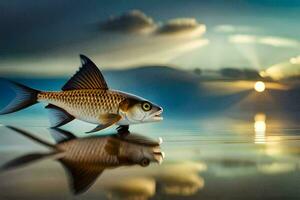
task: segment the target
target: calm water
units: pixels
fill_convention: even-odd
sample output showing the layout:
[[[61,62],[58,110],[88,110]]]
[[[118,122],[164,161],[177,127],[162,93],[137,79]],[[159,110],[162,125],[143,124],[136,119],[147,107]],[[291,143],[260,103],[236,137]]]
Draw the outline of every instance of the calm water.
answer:
[[[300,125],[296,122],[297,117],[290,114],[271,114],[261,113],[251,114],[246,112],[243,114],[225,113],[183,120],[167,119],[162,123],[131,126],[131,131],[156,139],[161,136],[163,140],[161,148],[165,153],[165,158],[162,164],[152,163],[147,167],[136,166],[107,169],[87,192],[78,196],[73,196],[68,185],[68,177],[60,164],[53,160],[43,160],[18,169],[0,174],[0,199],[7,199],[142,199],[256,199],[300,199]],[[0,158],[1,164],[26,153],[39,151],[44,152],[48,150],[1,125]],[[37,115],[18,113],[1,117],[1,123],[13,125],[27,130],[48,141],[53,142],[48,130],[47,116],[42,114]],[[94,126],[76,121],[64,127],[79,136],[85,136],[84,131],[88,130]],[[115,129],[108,129],[105,133],[111,133]]]

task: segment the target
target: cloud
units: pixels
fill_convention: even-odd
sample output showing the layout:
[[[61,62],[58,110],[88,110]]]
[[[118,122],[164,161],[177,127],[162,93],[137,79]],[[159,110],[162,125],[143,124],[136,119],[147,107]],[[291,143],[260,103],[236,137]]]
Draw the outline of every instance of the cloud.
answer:
[[[243,44],[256,43],[257,41],[257,37],[253,35],[240,35],[239,34],[235,35],[229,36],[229,42],[234,43]]]
[[[270,36],[266,36],[268,37],[263,37],[259,39],[259,42],[262,44],[264,44],[277,47],[298,47],[300,46],[300,42],[299,41],[285,38],[276,37]]]
[[[219,70],[221,71],[220,72],[222,76],[222,77],[226,78],[235,79],[241,79],[252,80],[256,80],[261,78],[258,71],[257,71],[253,69],[247,69],[229,68],[223,68]]]
[[[110,17],[107,21],[102,23],[101,26],[102,29],[108,31],[130,32],[142,32],[150,30],[156,27],[156,25],[152,18],[147,16],[142,12],[138,10],[131,10],[119,16],[114,17],[114,16]]]
[[[285,79],[286,79],[290,77],[296,77],[300,76],[300,56],[296,57],[293,57],[286,61],[281,62],[273,65],[269,67],[265,70],[260,73],[264,76],[268,76],[276,80]]]
[[[183,35],[190,34],[199,36],[206,32],[206,26],[203,24],[199,24],[196,19],[192,18],[176,18],[170,20],[164,24],[163,24],[159,27],[157,29],[155,33],[157,34],[164,35],[180,35],[185,34]]]
[[[220,24],[222,25],[218,25],[213,28],[214,31],[216,32],[225,33],[242,32],[252,32],[257,30],[258,29],[250,26],[239,26],[227,24]]]
[[[299,48],[300,46],[300,42],[297,40],[287,38],[271,36],[261,36],[242,34],[237,34],[233,35],[230,35],[228,39],[230,43],[245,44],[261,44],[276,47],[286,47]]]
[[[153,33],[153,35],[163,35],[168,36],[172,35],[172,36],[176,35],[187,36],[201,36],[206,30],[205,24],[199,24],[196,19],[192,18],[177,18],[169,20],[165,23],[161,23],[155,22],[152,18],[148,16],[140,10],[131,10],[119,16],[113,17],[102,23],[101,26],[102,30],[109,31],[116,31],[126,33]]]

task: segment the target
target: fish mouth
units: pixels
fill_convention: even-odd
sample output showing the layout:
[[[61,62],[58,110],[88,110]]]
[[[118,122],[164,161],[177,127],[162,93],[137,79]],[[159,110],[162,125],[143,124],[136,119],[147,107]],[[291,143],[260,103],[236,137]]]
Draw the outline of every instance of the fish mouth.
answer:
[[[154,113],[153,112],[151,119],[156,120],[154,121],[159,121],[163,120],[162,114],[163,110],[162,109],[158,111]]]
[[[153,152],[154,158],[155,161],[159,164],[161,164],[163,161],[165,157],[165,153],[163,152],[158,151],[160,152]]]

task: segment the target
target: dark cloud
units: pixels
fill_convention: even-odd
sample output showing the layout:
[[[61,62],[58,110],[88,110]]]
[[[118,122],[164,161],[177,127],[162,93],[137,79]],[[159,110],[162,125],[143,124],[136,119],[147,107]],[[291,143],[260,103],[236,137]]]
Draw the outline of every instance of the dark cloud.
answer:
[[[147,16],[142,12],[138,10],[131,10],[119,16],[114,17],[110,17],[108,21],[101,23],[101,28],[104,30],[110,31],[131,32],[139,32],[151,29],[155,27],[156,26],[152,18]]]
[[[159,27],[156,31],[157,34],[175,34],[190,33],[203,34],[205,31],[206,30],[205,25],[201,24],[198,23],[196,19],[192,18],[178,18],[170,20],[169,21]]]
[[[253,69],[246,69],[228,68],[224,68],[220,70],[221,75],[225,78],[234,79],[239,79],[254,80],[261,79],[261,75],[260,77],[259,72]]]
[[[200,35],[204,33],[206,29],[204,25],[198,23],[196,19],[192,18],[178,18],[172,19],[160,25],[156,22],[150,17],[145,14],[141,11],[137,10],[131,10],[119,16],[113,17],[102,23],[101,26],[102,30],[111,31],[116,31],[128,33],[141,33],[139,32],[153,33],[156,35],[173,35],[182,34],[186,35],[187,34],[194,33]]]

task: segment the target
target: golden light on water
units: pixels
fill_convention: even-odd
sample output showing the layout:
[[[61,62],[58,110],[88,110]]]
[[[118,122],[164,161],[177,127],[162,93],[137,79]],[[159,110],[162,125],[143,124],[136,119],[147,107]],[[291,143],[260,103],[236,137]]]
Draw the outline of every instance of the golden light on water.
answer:
[[[254,119],[255,123],[254,121],[255,140],[255,144],[264,144],[266,141],[266,121],[266,115],[262,113],[259,113],[255,115]]]
[[[264,82],[260,81],[257,81],[254,86],[254,89],[258,92],[263,92],[265,90],[265,86]]]

